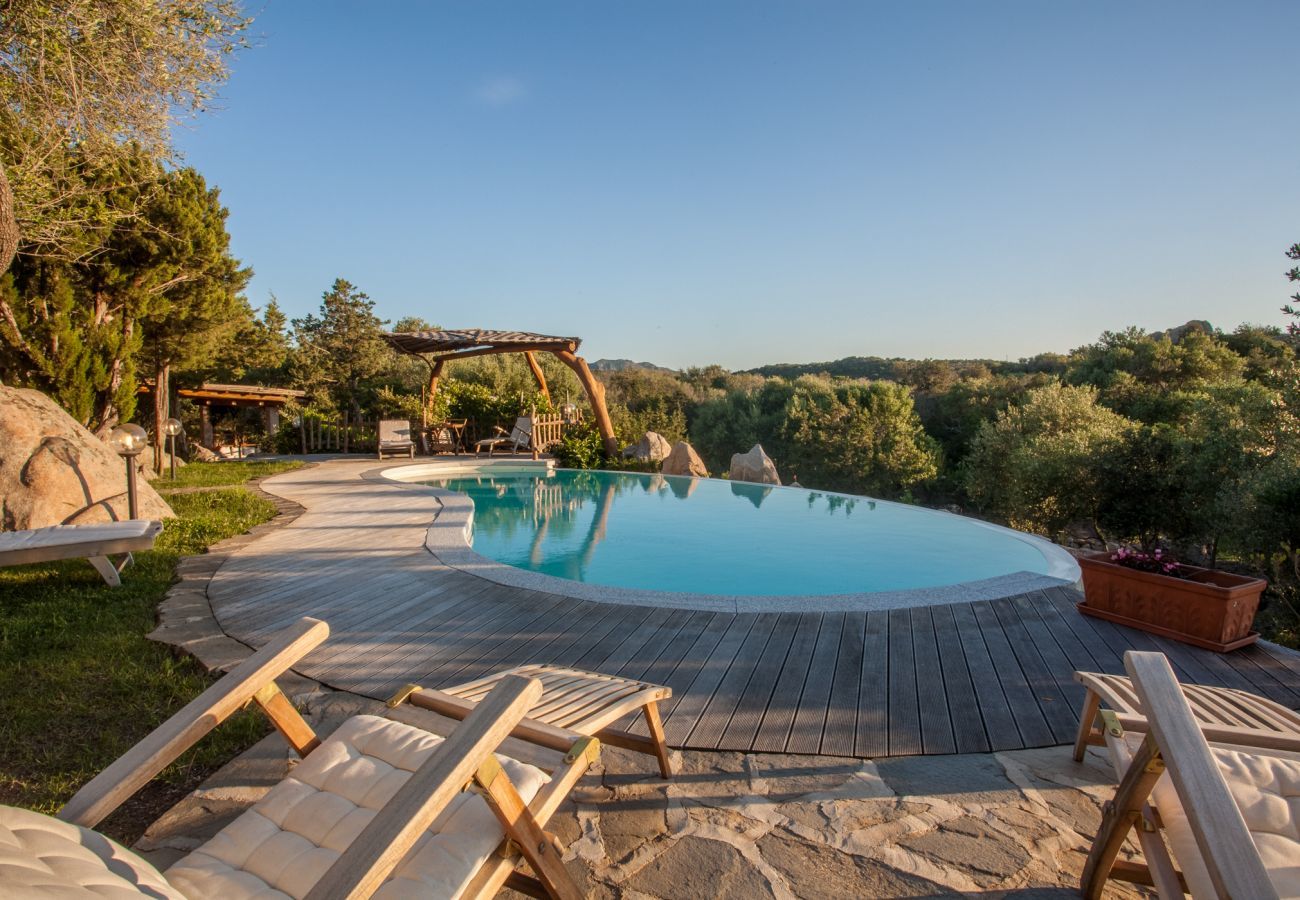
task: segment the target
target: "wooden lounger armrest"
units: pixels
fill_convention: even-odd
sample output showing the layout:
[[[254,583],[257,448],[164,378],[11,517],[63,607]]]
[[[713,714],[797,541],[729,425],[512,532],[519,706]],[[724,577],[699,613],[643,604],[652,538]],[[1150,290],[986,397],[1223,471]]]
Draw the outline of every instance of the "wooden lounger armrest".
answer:
[[[1208,743],[1223,744],[1259,749],[1295,752],[1300,752],[1300,735],[1263,729],[1223,725],[1213,725],[1198,723],[1198,727]],[[1126,732],[1146,733],[1150,728],[1146,718],[1132,713],[1116,713],[1115,718]]]
[[[307,900],[354,900],[371,896],[454,797],[473,780],[482,767],[496,765],[494,751],[542,695],[541,681],[511,675],[502,681],[411,776],[405,785],[373,818],[308,893]]]
[[[57,814],[59,819],[91,829],[217,725],[245,705],[278,677],[328,637],[329,629],[325,622],[306,617],[286,629],[176,713],[80,789]]]
[[[1166,658],[1161,653],[1128,651],[1123,660],[1145,709],[1150,730],[1189,823],[1202,858],[1218,894],[1224,897],[1274,898],[1278,897],[1238,806]]]

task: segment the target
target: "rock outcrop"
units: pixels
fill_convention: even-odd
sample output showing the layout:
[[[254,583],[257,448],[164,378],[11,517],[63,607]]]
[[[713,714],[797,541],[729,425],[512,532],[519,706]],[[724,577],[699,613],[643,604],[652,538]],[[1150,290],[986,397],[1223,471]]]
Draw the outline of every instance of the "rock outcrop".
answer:
[[[745,454],[736,453],[732,456],[728,476],[730,480],[777,485],[781,484],[775,465],[766,454],[760,444],[756,444]]]
[[[660,461],[668,457],[672,450],[672,445],[662,435],[648,430],[636,444],[630,445],[623,450],[623,457],[645,462],[655,462]]]
[[[677,443],[663,462],[661,472],[665,475],[673,475],[703,477],[708,477],[708,472],[697,452],[693,449],[689,443],[683,441]]]
[[[83,524],[128,518],[125,463],[113,450],[69,416],[54,401],[38,391],[0,386],[0,529],[19,530],[61,524]],[[137,482],[138,516],[153,519],[175,516],[168,504],[141,478]]]

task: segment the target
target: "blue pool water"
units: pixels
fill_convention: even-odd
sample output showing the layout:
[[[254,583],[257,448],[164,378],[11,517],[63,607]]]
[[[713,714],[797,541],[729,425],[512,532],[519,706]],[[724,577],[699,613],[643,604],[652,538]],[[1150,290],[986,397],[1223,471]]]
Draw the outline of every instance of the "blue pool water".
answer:
[[[423,482],[469,495],[474,504],[472,547],[479,554],[511,566],[585,583],[647,590],[730,595],[820,595],[902,590],[957,584],[1021,572],[1048,573],[1048,560],[1034,545],[1005,530],[988,527],[972,520],[919,507],[803,489],[711,480],[596,471],[557,470],[549,473],[477,473]]]

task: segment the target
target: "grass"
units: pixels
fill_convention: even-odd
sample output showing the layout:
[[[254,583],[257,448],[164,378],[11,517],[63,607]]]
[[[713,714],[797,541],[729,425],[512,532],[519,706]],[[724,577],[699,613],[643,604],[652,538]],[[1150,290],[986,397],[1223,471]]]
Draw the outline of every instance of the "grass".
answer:
[[[197,493],[173,495],[169,500],[179,519],[168,521],[153,551],[138,554],[119,588],[109,588],[84,560],[69,560],[0,570],[0,802],[52,813],[83,784],[215,680],[195,662],[143,637],[155,626],[155,610],[173,582],[177,561],[275,516],[274,504],[238,486]],[[266,734],[268,727],[260,716],[244,712],[223,725],[160,776],[152,787],[107,822],[104,831],[123,840],[132,841],[148,823],[219,766]],[[191,465],[184,470],[198,484],[220,484],[286,468],[285,464],[219,463]]]
[[[242,484],[249,480],[299,468],[303,463],[299,461],[229,461],[213,463],[194,463],[177,469],[177,478],[173,481],[169,479],[167,472],[152,482],[153,487],[164,493],[174,488],[225,486]]]

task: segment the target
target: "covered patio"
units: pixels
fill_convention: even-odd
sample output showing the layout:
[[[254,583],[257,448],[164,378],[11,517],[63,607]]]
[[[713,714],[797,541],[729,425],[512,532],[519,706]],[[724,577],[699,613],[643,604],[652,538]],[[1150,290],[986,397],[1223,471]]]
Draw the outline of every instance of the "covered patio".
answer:
[[[550,402],[549,386],[535,355],[541,352],[550,353],[573,371],[587,396],[607,453],[615,454],[619,447],[606,406],[604,386],[596,379],[585,360],[576,354],[581,338],[546,335],[526,332],[477,329],[439,329],[416,332],[384,333],[383,338],[397,351],[420,358],[429,368],[429,377],[426,404],[431,404],[448,363],[458,360],[495,354],[522,353],[541,392]]]

